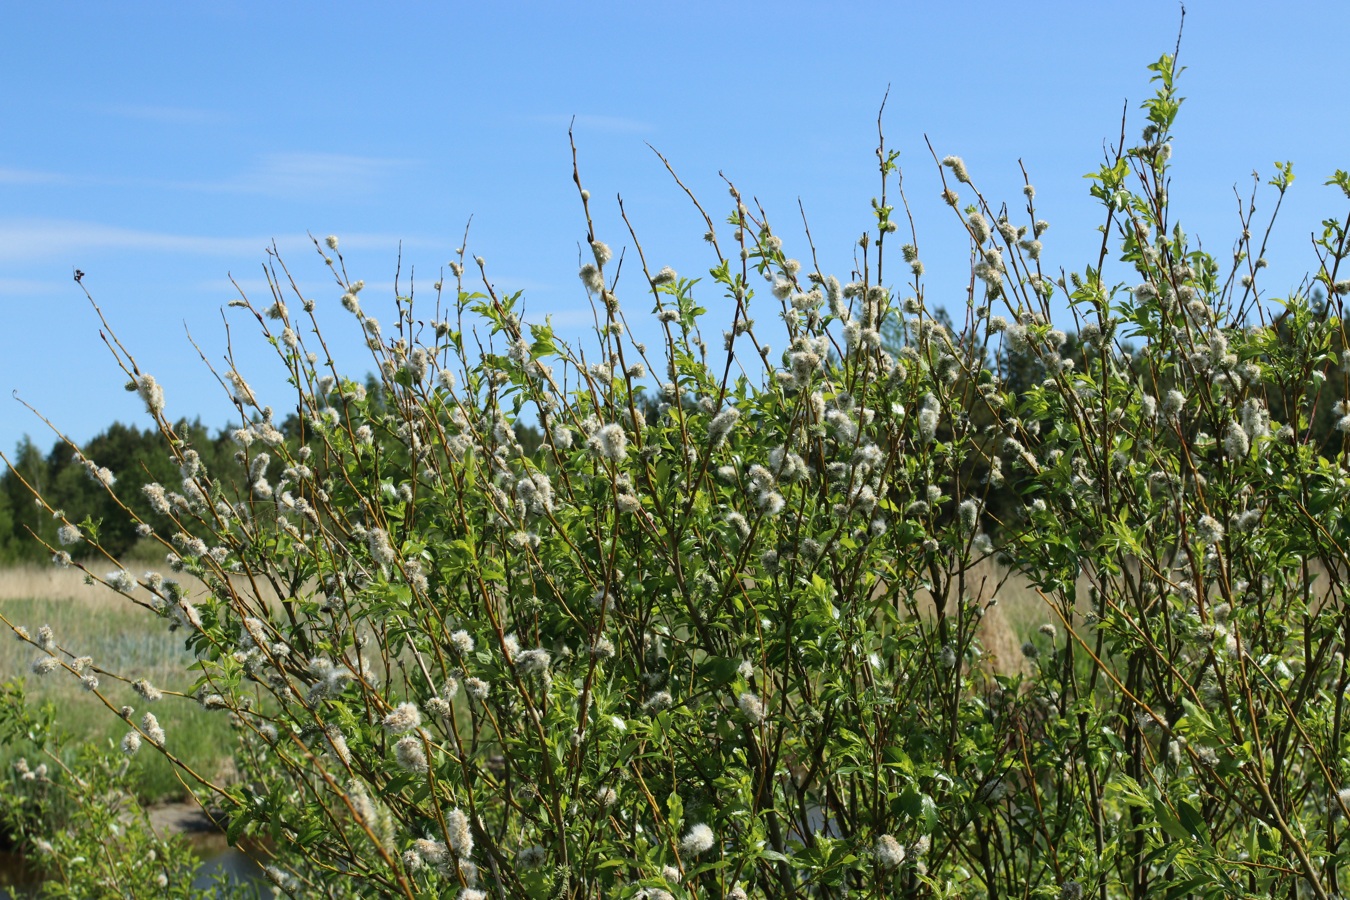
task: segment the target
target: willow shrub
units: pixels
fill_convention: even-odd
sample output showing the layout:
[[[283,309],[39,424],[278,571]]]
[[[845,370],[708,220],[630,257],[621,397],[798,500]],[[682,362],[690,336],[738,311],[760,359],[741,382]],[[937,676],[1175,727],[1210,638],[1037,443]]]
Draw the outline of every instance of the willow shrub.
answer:
[[[1121,147],[1095,177],[1106,239],[1097,263],[1066,280],[1047,275],[1032,187],[1016,217],[1000,218],[955,156],[943,161],[944,195],[972,242],[972,300],[958,328],[928,308],[916,240],[897,236],[896,153],[879,147],[881,190],[850,281],[804,267],[733,187],[728,228],[706,214],[712,281],[732,319],[705,341],[707,286],[652,266],[633,235],[642,286],[620,303],[610,249],[595,232],[577,174],[593,259],[579,270],[600,324],[585,352],[517,314],[518,298],[467,286],[462,251],[432,303],[403,296],[383,330],[346,273],[335,237],[317,248],[340,287],[342,315],[366,336],[379,391],[338,370],[323,345],[316,302],[299,296],[278,260],[269,306],[237,300],[291,372],[285,424],[233,368],[222,372],[242,419],[234,434],[245,479],[218,478],[172,430],[160,385],[118,344],[118,360],[172,446],[182,485],[135,485],[135,473],[89,472],[114,497],[142,490],[174,528],[140,527],[168,553],[169,575],[75,563],[147,609],[146,627],[180,628],[198,660],[180,692],[236,723],[238,781],[219,785],[184,771],[228,818],[230,837],[270,837],[269,874],[286,895],[444,897],[1333,896],[1347,855],[1346,610],[1341,594],[1350,521],[1343,442],[1346,368],[1337,267],[1347,251],[1345,225],[1329,219],[1317,244],[1322,305],[1296,293],[1271,325],[1257,292],[1265,264],[1246,205],[1235,254],[1221,261],[1192,247],[1167,212],[1175,96],[1172,57],[1160,59],[1140,144]],[[1019,571],[1044,593],[1046,625],[1027,642],[1028,675],[991,665],[976,626],[996,596],[988,571]],[[51,637],[23,632],[47,677],[124,680]],[[144,709],[125,710],[127,752],[174,754],[175,742]],[[623,309],[652,309],[662,338],[650,348],[630,340]],[[775,316],[788,349],[771,351],[751,315]],[[63,522],[62,540],[97,542],[97,522]],[[1068,305],[1076,336],[1050,323],[1051,305]],[[537,423],[543,442],[524,448],[521,423]],[[1284,165],[1271,184],[1281,198],[1293,175]],[[1107,265],[1131,273],[1122,285],[1103,281]],[[161,690],[139,683],[148,710]],[[906,287],[885,286],[899,265]]]

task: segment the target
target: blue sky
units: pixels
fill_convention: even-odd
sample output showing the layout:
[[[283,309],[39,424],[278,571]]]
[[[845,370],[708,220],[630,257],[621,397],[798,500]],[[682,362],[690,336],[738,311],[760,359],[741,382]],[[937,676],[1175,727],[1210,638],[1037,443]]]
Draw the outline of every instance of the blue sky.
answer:
[[[719,171],[764,205],[793,255],[807,256],[797,205],[804,205],[824,268],[845,276],[878,188],[874,154],[878,104],[891,87],[884,120],[888,142],[900,151],[928,274],[928,303],[959,306],[967,240],[938,197],[936,168],[923,141],[927,134],[938,154],[960,154],[989,200],[1020,201],[1020,158],[1036,184],[1038,213],[1050,222],[1044,259],[1067,270],[1093,261],[1098,215],[1082,175],[1096,167],[1128,101],[1130,138],[1138,138],[1138,104],[1149,92],[1147,64],[1172,50],[1178,6],[1161,0],[1116,3],[9,3],[0,64],[0,388],[18,393],[79,441],[115,420],[148,421],[100,342],[97,319],[71,277],[73,267],[144,368],[165,383],[169,412],[224,425],[231,409],[185,337],[186,327],[214,363],[227,349],[221,310],[234,295],[230,275],[262,306],[264,249],[273,240],[313,298],[350,373],[364,373],[351,322],[305,233],[339,235],[351,276],[365,278],[364,308],[388,321],[400,240],[404,273],[427,290],[459,244],[470,215],[469,253],[483,255],[499,289],[524,289],[529,319],[552,313],[562,331],[581,336],[589,305],[576,274],[584,222],[570,177],[567,124],[574,116],[583,178],[592,195],[599,236],[620,250],[630,243],[613,199],[621,194],[653,266],[704,275],[711,262],[700,219],[645,144],[659,148],[720,221],[730,209]],[[1350,5],[1190,0],[1181,59],[1186,100],[1177,131],[1173,200],[1186,228],[1222,257],[1237,233],[1235,186],[1247,197],[1255,169],[1264,182],[1276,160],[1293,159],[1298,177],[1282,213],[1265,281],[1270,296],[1285,295],[1313,262],[1307,236],[1323,217],[1344,214],[1344,197],[1322,184],[1335,168],[1350,168],[1350,119],[1339,95]],[[262,394],[284,409],[277,366],[238,310],[226,310],[241,368]],[[47,428],[7,395],[0,410],[0,447],[8,451],[27,432],[46,448]],[[630,280],[628,316],[640,338],[649,303]],[[1259,199],[1258,219],[1272,207],[1269,191]],[[702,295],[714,315],[723,308],[711,292]]]

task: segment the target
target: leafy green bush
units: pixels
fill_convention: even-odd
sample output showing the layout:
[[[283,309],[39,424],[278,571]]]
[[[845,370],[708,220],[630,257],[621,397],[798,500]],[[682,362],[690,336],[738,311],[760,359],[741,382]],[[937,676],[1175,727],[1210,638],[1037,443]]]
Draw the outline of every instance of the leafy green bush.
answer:
[[[79,900],[91,898],[164,897],[197,900],[256,897],[258,892],[249,886],[232,884],[217,876],[207,887],[194,887],[199,861],[184,835],[161,835],[153,828],[147,808],[137,801],[130,782],[131,761],[100,750],[95,743],[69,746],[68,737],[55,723],[55,706],[49,703],[36,710],[30,706],[21,683],[11,680],[0,685],[0,742],[35,757],[21,756],[5,771],[5,790],[0,793],[0,822],[7,835],[20,839],[30,852],[32,865],[47,876],[41,884],[40,897]]]
[[[163,389],[122,349],[118,360],[172,445],[182,484],[143,489],[170,529],[145,523],[178,569],[200,577],[209,592],[190,597],[174,575],[88,572],[183,631],[198,659],[191,696],[237,721],[239,782],[201,785],[230,815],[230,834],[271,837],[274,881],[291,896],[687,897],[1337,895],[1347,810],[1345,549],[1350,526],[1341,403],[1333,442],[1314,441],[1314,415],[1329,392],[1344,397],[1350,361],[1341,321],[1346,224],[1328,219],[1317,245],[1323,304],[1296,293],[1273,324],[1256,294],[1264,266],[1248,215],[1231,261],[1192,248],[1166,201],[1177,98],[1172,57],[1161,58],[1142,136],[1094,174],[1106,239],[1095,263],[1065,279],[1047,274],[1033,187],[1025,187],[1025,219],[1000,217],[956,156],[943,161],[945,197],[972,241],[972,302],[955,325],[928,308],[916,235],[904,243],[895,154],[882,145],[874,227],[858,244],[858,271],[846,282],[801,264],[734,187],[725,231],[705,212],[712,281],[732,312],[721,340],[704,336],[706,287],[655,264],[632,236],[646,298],[619,303],[610,248],[596,231],[576,172],[593,258],[578,273],[598,312],[597,337],[585,352],[517,314],[519,296],[467,285],[463,249],[433,299],[400,297],[388,329],[367,314],[333,237],[318,248],[373,356],[379,401],[328,357],[314,301],[298,295],[282,266],[266,308],[237,300],[286,364],[296,396],[293,441],[237,370],[222,371],[239,411],[237,479],[209,469],[165,417]],[[999,586],[982,564],[991,557],[1039,585],[1049,621],[1025,646],[1029,675],[998,675],[978,635]],[[76,677],[117,677],[48,641],[42,665]],[[172,757],[175,738],[133,713],[128,740]],[[661,345],[633,342],[624,312],[650,303]],[[1051,324],[1051,302],[1068,302],[1076,337]],[[538,423],[544,442],[526,449],[516,436],[519,422]],[[882,279],[902,260],[908,284],[893,289]],[[1270,184],[1282,196],[1294,176],[1284,165]],[[111,498],[143,490],[100,478]],[[1117,255],[1128,282],[1106,282]]]

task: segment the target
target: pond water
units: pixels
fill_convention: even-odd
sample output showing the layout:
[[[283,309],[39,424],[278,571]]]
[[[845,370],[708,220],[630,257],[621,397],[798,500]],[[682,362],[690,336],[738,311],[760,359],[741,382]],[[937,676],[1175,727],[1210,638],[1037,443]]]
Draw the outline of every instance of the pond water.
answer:
[[[202,863],[194,880],[194,887],[207,887],[217,874],[224,874],[232,885],[264,882],[263,870],[257,861],[235,848],[226,847],[211,855],[203,855]]]
[[[193,887],[208,888],[216,876],[222,874],[233,884],[259,883],[263,880],[262,868],[250,857],[236,849],[224,845],[223,837],[209,835],[206,840],[193,840],[202,861],[193,882]],[[0,900],[21,900],[35,896],[40,883],[38,873],[29,869],[22,858],[13,854],[0,852]]]

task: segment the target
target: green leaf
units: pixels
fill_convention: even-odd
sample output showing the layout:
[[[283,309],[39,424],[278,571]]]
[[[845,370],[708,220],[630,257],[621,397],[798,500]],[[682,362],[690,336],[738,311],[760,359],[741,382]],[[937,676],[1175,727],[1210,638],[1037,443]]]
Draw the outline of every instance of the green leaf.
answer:
[[[699,675],[712,681],[712,687],[721,687],[735,680],[741,663],[739,659],[723,657],[713,657],[704,661],[699,668]]]
[[[242,811],[237,814],[232,816],[226,831],[227,842],[232,846],[236,844],[244,832],[251,820],[251,817],[247,811]]]
[[[916,821],[924,833],[931,833],[937,824],[938,818],[937,806],[933,799],[925,793],[920,792],[916,786],[910,784],[899,798],[900,806],[904,813]]]
[[[668,795],[666,804],[669,821],[672,826],[678,828],[682,822],[684,813],[682,800],[677,792],[673,791]]]
[[[1183,828],[1195,839],[1204,842],[1208,842],[1208,830],[1206,822],[1197,809],[1187,801],[1182,800],[1177,803],[1179,821]]]
[[[1154,812],[1158,825],[1168,834],[1180,840],[1185,840],[1191,836],[1190,832],[1183,826],[1178,818],[1167,806],[1161,797],[1154,797]]]
[[[914,770],[913,762],[903,749],[897,746],[892,745],[887,747],[883,751],[883,757],[887,766],[898,768],[907,773],[913,774]]]

